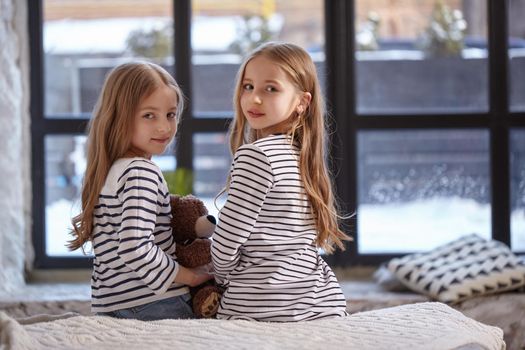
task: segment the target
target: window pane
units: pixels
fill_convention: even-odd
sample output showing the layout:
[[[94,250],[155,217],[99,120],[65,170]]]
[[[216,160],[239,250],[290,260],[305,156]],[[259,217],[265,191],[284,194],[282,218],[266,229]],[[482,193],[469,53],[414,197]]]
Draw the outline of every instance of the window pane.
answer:
[[[523,20],[523,15],[525,12],[525,0],[509,0],[509,42],[510,76],[510,97],[511,111],[525,111],[525,89],[522,82],[525,81],[525,23]]]
[[[230,1],[196,0],[191,2],[193,7],[192,37],[193,91],[192,101],[195,117],[231,117],[233,92],[236,73],[242,58],[246,53],[261,43],[273,40],[294,42],[310,52],[319,69],[320,77],[323,78],[324,48],[324,0],[295,1],[285,0],[262,0]]]
[[[406,131],[366,131],[358,134],[358,209],[357,214],[359,242],[359,253],[391,253],[428,250],[466,234],[476,233],[488,239],[491,235],[489,165],[489,137],[487,131],[471,130],[460,130]]]
[[[514,251],[525,252],[525,130],[511,130],[511,142],[510,146],[511,150],[511,246]]]
[[[63,136],[45,136],[45,167],[46,171],[45,180],[45,243],[45,251],[48,256],[83,256],[81,249],[69,253],[65,245],[72,238],[69,234],[71,227],[71,220],[80,210],[80,191],[82,179],[85,171],[85,148],[86,136]]]
[[[72,0],[43,0],[44,19],[43,32],[44,58],[44,87],[45,115],[50,118],[71,117],[86,118],[92,110],[103,81],[105,73],[111,68],[122,62],[135,58],[142,58],[171,67],[173,61],[172,50],[173,34],[172,1],[168,0],[145,1],[129,0],[124,2]]]
[[[431,0],[357,0],[356,5],[356,76],[357,110],[359,114],[390,114],[479,112],[488,110],[487,25],[486,1],[452,0],[437,1]]]
[[[45,178],[45,219],[46,223],[45,232],[45,251],[48,256],[83,256],[81,249],[70,253],[65,246],[70,239],[69,232],[71,228],[71,218],[79,213],[81,207],[80,200],[81,187],[86,165],[86,156],[85,151],[87,138],[83,136],[61,135],[47,135],[45,139],[45,167],[46,171]],[[152,159],[164,173],[167,180],[176,167],[173,143],[163,155],[153,157]],[[88,246],[86,251],[90,251]]]
[[[226,197],[222,196],[217,200],[217,208],[215,204],[215,197],[224,189],[226,185],[231,164],[231,157],[228,144],[228,138],[226,133],[198,133],[193,136],[194,150],[193,166],[195,175],[194,188],[195,195],[205,202],[207,208],[210,214],[217,217],[218,211],[218,206],[220,209]]]

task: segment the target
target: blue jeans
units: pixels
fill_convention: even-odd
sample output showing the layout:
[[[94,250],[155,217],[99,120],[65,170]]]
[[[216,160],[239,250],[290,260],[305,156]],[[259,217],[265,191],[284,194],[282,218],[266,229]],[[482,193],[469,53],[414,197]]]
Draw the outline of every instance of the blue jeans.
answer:
[[[113,317],[123,319],[135,319],[145,321],[151,321],[165,319],[191,319],[196,318],[192,310],[190,294],[185,294],[183,295],[169,298],[126,309],[117,310],[109,312],[105,312],[97,313],[97,315]]]

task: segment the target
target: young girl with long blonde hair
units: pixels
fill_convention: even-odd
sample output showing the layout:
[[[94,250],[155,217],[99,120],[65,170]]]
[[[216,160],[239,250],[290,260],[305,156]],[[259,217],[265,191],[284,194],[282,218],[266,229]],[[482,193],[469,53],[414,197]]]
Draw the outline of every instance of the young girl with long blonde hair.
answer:
[[[230,132],[230,147],[234,157],[228,185],[226,202],[219,214],[219,222],[213,236],[212,259],[216,282],[225,288],[218,312],[218,318],[233,319],[251,319],[265,321],[297,321],[347,315],[345,299],[335,275],[319,254],[319,247],[331,254],[335,245],[344,249],[343,241],[350,238],[339,228],[337,211],[326,161],[325,146],[326,140],[324,104],[314,63],[306,51],[295,45],[287,43],[267,43],[254,50],[244,61],[238,73],[234,99],[235,115]]]
[[[213,277],[203,269],[188,269],[178,264],[174,256],[175,248],[170,225],[171,215],[169,190],[159,167],[151,159],[152,155],[161,155],[173,139],[177,128],[177,122],[183,108],[183,98],[181,90],[171,75],[158,65],[146,62],[133,62],[123,64],[113,69],[107,76],[90,122],[87,144],[87,166],[84,178],[81,197],[82,212],[72,220],[74,238],[68,246],[72,250],[84,247],[85,243],[91,241],[94,253],[92,281],[92,311],[98,314],[121,318],[148,320],[167,318],[193,318],[188,286],[196,286]]]

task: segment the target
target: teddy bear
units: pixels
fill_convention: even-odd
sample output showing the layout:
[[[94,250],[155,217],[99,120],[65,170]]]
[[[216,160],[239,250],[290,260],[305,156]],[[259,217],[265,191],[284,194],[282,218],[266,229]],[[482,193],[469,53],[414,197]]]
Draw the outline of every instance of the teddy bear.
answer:
[[[203,202],[193,195],[180,196],[171,194],[170,199],[172,217],[171,224],[173,237],[176,243],[176,261],[185,267],[190,268],[211,264],[211,241],[209,238],[214,232],[216,221],[212,215],[208,215],[208,212]],[[218,308],[222,290],[212,282],[208,282],[196,287],[190,288],[192,299],[193,312],[197,317],[208,318],[215,316]]]

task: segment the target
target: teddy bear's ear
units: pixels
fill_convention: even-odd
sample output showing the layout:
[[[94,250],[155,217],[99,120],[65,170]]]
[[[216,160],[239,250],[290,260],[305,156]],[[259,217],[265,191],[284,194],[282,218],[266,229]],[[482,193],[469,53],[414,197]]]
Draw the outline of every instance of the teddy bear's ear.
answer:
[[[204,216],[208,215],[208,211],[203,201],[196,197],[190,194],[191,195],[187,195],[180,198],[180,202],[183,203],[185,207],[191,207],[193,212],[195,216]]]
[[[172,207],[172,208],[177,205],[180,201],[180,196],[174,194],[170,194],[170,204]]]

